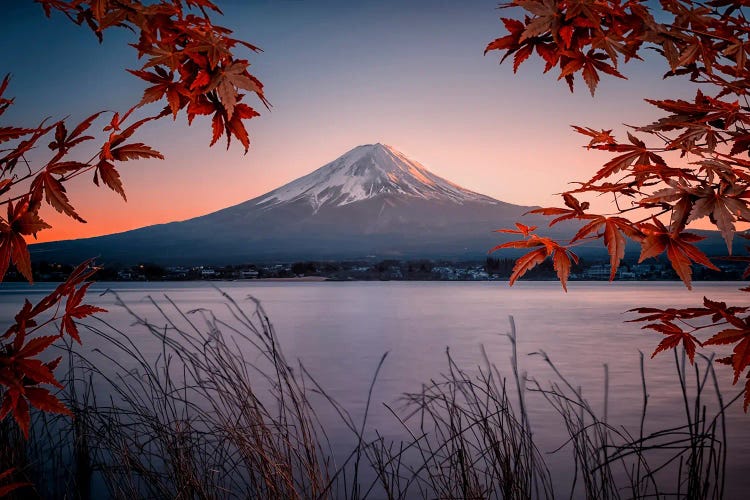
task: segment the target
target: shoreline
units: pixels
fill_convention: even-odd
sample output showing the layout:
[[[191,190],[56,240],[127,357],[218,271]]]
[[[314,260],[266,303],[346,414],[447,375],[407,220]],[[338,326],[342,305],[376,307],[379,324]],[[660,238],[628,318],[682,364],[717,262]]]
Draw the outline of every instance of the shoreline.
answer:
[[[332,281],[328,278],[323,276],[306,276],[302,277],[275,278],[260,278],[248,279],[234,280],[237,281],[245,281],[250,282],[254,281],[265,282],[313,282]]]

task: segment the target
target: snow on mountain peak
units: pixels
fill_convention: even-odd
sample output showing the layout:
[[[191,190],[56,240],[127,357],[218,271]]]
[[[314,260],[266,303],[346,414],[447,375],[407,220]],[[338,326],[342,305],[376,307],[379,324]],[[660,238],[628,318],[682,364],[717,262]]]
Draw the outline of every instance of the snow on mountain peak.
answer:
[[[450,201],[460,204],[468,201],[490,204],[499,203],[495,199],[470,191],[432,173],[419,163],[409,159],[402,153],[387,145],[376,143],[356,147],[335,160],[312,172],[266,194],[255,204],[269,207],[284,203],[307,200],[316,212],[323,206],[340,206],[384,195],[394,195],[417,198]]]

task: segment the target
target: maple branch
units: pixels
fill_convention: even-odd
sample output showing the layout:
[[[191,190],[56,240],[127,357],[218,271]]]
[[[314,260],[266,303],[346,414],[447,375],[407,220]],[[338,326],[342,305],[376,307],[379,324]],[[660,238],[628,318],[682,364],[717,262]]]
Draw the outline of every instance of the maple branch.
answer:
[[[86,162],[64,161],[73,147],[94,137],[83,134],[102,112],[86,117],[69,135],[63,119],[49,126],[44,119],[36,128],[8,127],[0,128],[0,142],[15,141],[15,147],[0,150],[0,191],[5,197],[0,204],[9,206],[7,220],[0,215],[0,282],[4,278],[11,263],[29,282],[33,282],[33,272],[25,237],[50,227],[38,215],[42,199],[57,210],[81,221],[65,194],[64,183],[97,168],[103,183],[124,197],[122,184],[113,162],[144,158],[164,158],[161,154],[142,143],[124,143],[143,123],[185,110],[190,124],[196,115],[213,115],[212,144],[225,134],[229,143],[234,136],[248,152],[250,141],[243,121],[259,115],[254,109],[242,102],[242,92],[255,94],[266,107],[270,106],[264,96],[262,83],[247,71],[248,61],[234,57],[234,46],[241,45],[255,52],[260,50],[247,42],[230,38],[231,30],[212,24],[207,9],[220,10],[207,0],[161,0],[149,1],[127,0],[38,0],[47,15],[53,10],[62,12],[67,19],[79,25],[86,23],[101,41],[103,30],[115,26],[124,27],[139,35],[138,44],[132,44],[147,60],[136,75],[153,86],[146,89],[140,103],[128,110],[122,118],[115,112],[106,131],[111,129],[109,140]],[[80,342],[75,321],[105,310],[81,303],[91,282],[83,283],[97,271],[90,259],[76,268],[66,281],[34,306],[27,300],[0,342],[0,415],[11,414],[26,438],[30,427],[29,405],[42,411],[73,415],[48,389],[37,387],[46,384],[61,386],[52,373],[59,360],[45,363],[35,358],[65,333]],[[54,140],[48,147],[56,151],[50,159],[35,169],[25,154],[54,129]],[[144,104],[165,100],[167,104],[161,113],[137,121],[121,130],[134,110]],[[13,98],[2,98],[10,78],[8,74],[0,83],[0,115],[13,103]],[[61,319],[60,333],[28,339]],[[20,175],[14,171],[19,162],[27,167],[27,174]],[[184,5],[189,13],[196,5],[203,17],[183,12]],[[37,325],[33,319],[43,314],[52,314]],[[32,179],[31,186],[23,193],[19,185]],[[16,353],[25,364],[12,357],[10,346],[18,348]],[[12,203],[26,198],[30,203]]]
[[[725,320],[716,323],[712,323],[704,325],[699,325],[697,326],[690,323],[684,318],[677,317],[675,320],[691,328],[690,333],[698,332],[697,331],[729,324],[729,322]]]
[[[703,36],[714,39],[719,40],[726,42],[731,42],[734,41],[730,38],[721,36],[716,33],[712,33],[701,30],[695,28],[684,26],[668,25],[664,25],[666,26],[675,30],[675,31],[679,31]]]
[[[617,193],[612,193],[614,203],[618,211],[617,213],[622,213],[623,211],[621,207],[619,206],[619,202],[618,198]]]
[[[98,155],[84,163],[87,167],[79,169],[67,175],[63,175],[59,180],[61,182],[65,182],[85,173],[90,172],[91,170],[96,168],[96,165],[91,164]]]
[[[600,79],[598,71],[621,77],[616,68],[623,54],[626,62],[645,49],[653,49],[669,63],[665,77],[685,76],[693,83],[717,90],[714,98],[698,89],[693,103],[680,99],[646,100],[668,113],[651,124],[633,128],[628,134],[631,144],[615,142],[610,130],[573,127],[591,139],[587,147],[617,154],[586,182],[564,194],[567,208],[542,209],[562,220],[577,219],[584,224],[578,232],[586,237],[583,241],[605,237],[613,277],[622,256],[626,237],[640,242],[642,259],[665,255],[678,275],[690,289],[693,263],[717,271],[721,270],[693,244],[703,238],[684,230],[687,220],[707,217],[720,232],[731,253],[732,238],[738,231],[734,223],[750,220],[750,162],[738,156],[750,153],[750,72],[748,64],[750,31],[746,14],[737,2],[680,0],[660,2],[662,10],[674,16],[670,24],[657,23],[647,2],[613,2],[546,0],[542,2],[511,1],[503,6],[523,8],[523,16],[501,19],[508,34],[489,43],[485,51],[497,50],[504,53],[500,62],[515,53],[513,70],[534,54],[544,61],[544,73],[558,65],[572,93],[575,74],[580,74],[593,95]],[[697,340],[692,333],[730,323],[740,330],[728,329],[722,337],[712,337],[707,343],[736,345],[732,361],[735,381],[750,367],[750,317],[734,322],[735,312],[705,298],[706,308],[719,310],[726,320],[698,327],[681,318],[679,322],[693,329],[689,332],[672,330],[674,315],[668,315],[662,328],[653,328],[667,336],[653,354],[684,344],[692,364]],[[615,210],[606,221],[592,220],[582,209],[583,204],[572,196],[578,193],[612,194],[611,202]],[[511,282],[550,255],[553,242],[545,237],[546,249],[535,249],[516,261]],[[700,168],[670,167],[665,160],[674,155]],[[637,131],[663,142],[661,147],[647,147]],[[630,220],[632,210],[644,210],[650,215],[640,220]],[[744,410],[750,411],[750,382],[746,383]],[[541,240],[531,245],[516,242],[497,247],[536,247]],[[622,196],[633,196],[633,206],[627,208],[620,203]],[[657,218],[671,212],[669,228]],[[557,272],[564,286],[569,269]],[[682,314],[695,314],[695,310],[682,309]],[[620,171],[616,181],[607,181]],[[658,188],[649,194],[643,188]],[[750,265],[743,274],[750,276]]]
[[[29,336],[35,333],[39,330],[48,325],[62,318],[62,316],[56,316],[46,320],[42,323],[38,324],[37,326],[33,327],[25,332],[25,336]],[[62,334],[58,334],[59,337],[62,337]],[[57,315],[57,310],[56,313]]]

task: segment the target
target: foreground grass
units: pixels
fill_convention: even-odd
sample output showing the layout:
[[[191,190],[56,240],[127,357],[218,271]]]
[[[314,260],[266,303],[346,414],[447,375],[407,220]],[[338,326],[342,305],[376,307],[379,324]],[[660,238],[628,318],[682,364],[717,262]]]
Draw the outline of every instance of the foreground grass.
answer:
[[[404,394],[401,408],[386,406],[408,439],[393,442],[367,426],[371,387],[364,418],[358,422],[321,387],[302,365],[291,365],[285,358],[273,328],[260,303],[254,300],[242,306],[225,294],[227,311],[222,316],[207,310],[183,311],[170,300],[168,310],[151,300],[157,320],[150,321],[115,296],[120,306],[126,309],[135,323],[127,332],[102,321],[85,324],[87,331],[106,340],[107,351],[79,352],[67,345],[68,373],[63,397],[76,416],[72,419],[36,413],[30,441],[25,442],[8,419],[0,424],[0,467],[14,465],[36,486],[17,491],[17,498],[249,498],[272,499],[355,498],[612,498],[723,498],[727,452],[725,410],[738,399],[723,401],[710,360],[705,357],[693,367],[675,353],[676,375],[682,391],[684,411],[670,428],[646,431],[648,397],[641,355],[643,403],[639,428],[632,431],[608,421],[606,383],[604,412],[600,415],[542,352],[556,379],[544,384],[518,373],[514,321],[508,336],[514,349],[508,374],[503,374],[485,355],[478,370],[468,373],[447,353],[447,371],[414,393]],[[555,491],[548,466],[535,443],[525,399],[530,396],[541,396],[560,418],[560,429],[574,465],[570,491]],[[345,455],[333,447],[315,410],[322,403],[334,409],[355,443]],[[146,355],[127,333],[137,328],[146,330],[162,348],[157,356]],[[707,397],[719,401],[712,410]]]

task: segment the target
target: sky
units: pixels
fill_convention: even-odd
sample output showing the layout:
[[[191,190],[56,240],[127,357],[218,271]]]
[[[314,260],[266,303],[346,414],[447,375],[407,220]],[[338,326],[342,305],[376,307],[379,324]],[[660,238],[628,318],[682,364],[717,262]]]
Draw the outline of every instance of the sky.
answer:
[[[588,142],[569,127],[573,124],[623,131],[623,124],[647,124],[659,113],[642,98],[688,97],[696,92],[685,80],[661,80],[666,67],[654,57],[621,68],[628,80],[604,77],[594,99],[580,80],[573,95],[553,71],[543,76],[539,63],[532,58],[514,76],[511,63],[499,64],[499,53],[482,54],[487,43],[504,34],[496,0],[449,1],[445,0],[216,0],[226,15],[213,21],[235,31],[235,36],[263,48],[261,53],[246,52],[251,72],[263,82],[272,110],[250,101],[262,114],[247,123],[252,145],[246,156],[238,144],[227,151],[225,145],[210,146],[210,122],[198,119],[188,128],[184,115],[147,125],[136,138],[162,152],[166,159],[122,163],[119,168],[128,198],[127,203],[109,189],[95,187],[89,178],[81,177],[67,184],[70,200],[87,223],[82,225],[46,207],[42,215],[54,228],[39,233],[39,241],[86,237],[123,231],[153,224],[192,218],[254,198],[326,164],[357,145],[380,142],[391,145],[430,170],[466,188],[519,205],[560,205],[555,194],[569,188],[570,181],[587,179],[610,156],[581,147]],[[45,19],[41,7],[29,1],[13,0],[6,5],[0,32],[1,72],[13,74],[7,96],[15,97],[15,104],[0,120],[0,125],[33,126],[46,117],[69,117],[72,123],[102,109],[123,111],[140,100],[144,85],[124,69],[140,67],[134,50],[127,46],[136,36],[124,30],[108,30],[101,46],[87,28],[76,26],[59,14]]]

